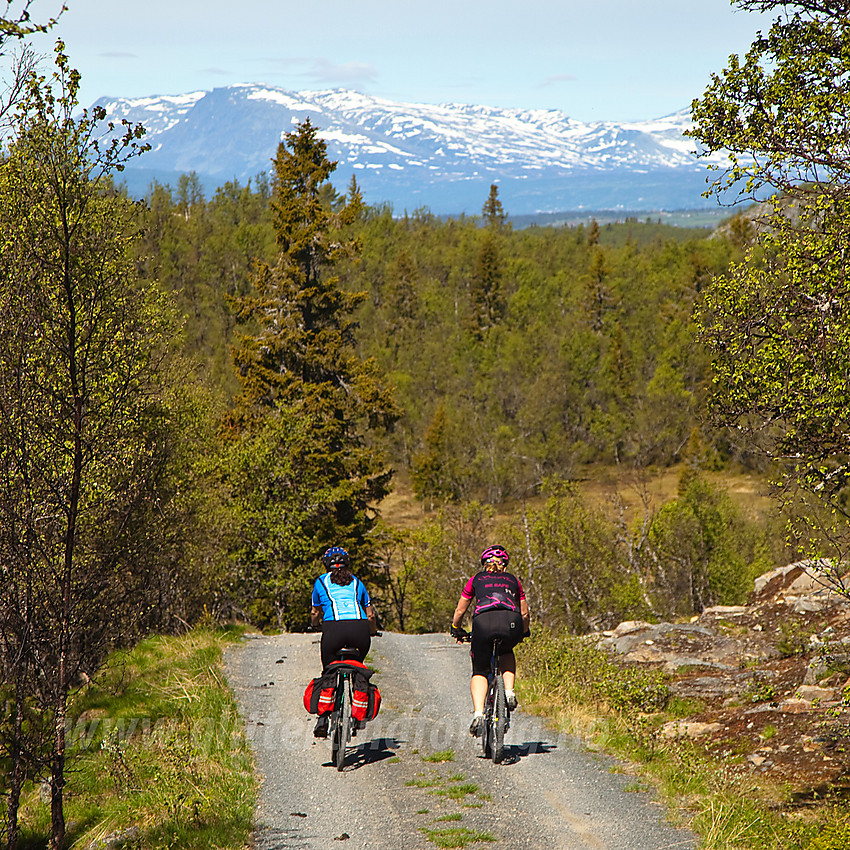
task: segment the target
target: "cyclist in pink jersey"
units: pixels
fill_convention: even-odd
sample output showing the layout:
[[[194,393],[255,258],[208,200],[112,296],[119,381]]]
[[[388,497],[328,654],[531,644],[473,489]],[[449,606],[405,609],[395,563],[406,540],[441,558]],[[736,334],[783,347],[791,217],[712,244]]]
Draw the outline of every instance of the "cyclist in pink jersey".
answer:
[[[480,736],[483,728],[484,704],[487,692],[493,639],[498,636],[501,640],[500,667],[503,672],[506,696],[510,708],[514,709],[517,703],[514,690],[516,665],[513,649],[529,632],[529,612],[522,585],[516,576],[506,571],[509,556],[502,546],[492,546],[485,549],[480,558],[482,569],[468,580],[462,592],[452,620],[451,633],[459,642],[464,635],[461,625],[465,614],[473,601],[471,658],[472,664],[471,693],[474,711],[470,734]]]

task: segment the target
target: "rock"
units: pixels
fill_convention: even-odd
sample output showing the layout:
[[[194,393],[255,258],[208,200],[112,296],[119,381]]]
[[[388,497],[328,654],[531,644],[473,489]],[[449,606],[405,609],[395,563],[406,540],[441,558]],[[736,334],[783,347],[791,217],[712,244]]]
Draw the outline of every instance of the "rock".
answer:
[[[694,738],[700,737],[718,731],[722,728],[719,722],[709,722],[709,723],[693,721],[671,721],[662,726],[660,732],[661,736],[667,739],[672,739],[681,737]]]
[[[811,710],[812,706],[811,702],[805,699],[795,698],[789,698],[779,703],[778,707],[779,711],[796,714]]]
[[[806,613],[816,613],[825,609],[829,603],[829,600],[822,598],[817,598],[809,596],[795,597],[786,597],[785,601],[795,613],[801,614]]]
[[[727,616],[737,616],[746,614],[749,610],[747,606],[714,606],[703,609],[702,616],[716,616],[720,617]]]
[[[817,654],[810,661],[803,679],[803,685],[815,685],[826,677],[831,669],[838,667],[846,667],[850,666],[850,653],[843,651],[833,651]]]
[[[685,679],[672,683],[671,687],[678,694],[685,697],[709,700],[722,700],[732,691],[736,690],[733,680],[720,676],[703,676],[694,678]]]
[[[139,827],[130,827],[130,828],[113,833],[103,838],[95,840],[86,846],[85,850],[114,850],[132,845],[137,841],[141,833]]]
[[[775,596],[805,572],[801,564],[790,564],[765,573],[754,580],[754,597],[765,598]]]
[[[652,628],[652,624],[642,621],[623,621],[613,631],[611,634],[615,639],[637,631],[644,631]]]
[[[812,703],[816,700],[823,702],[831,701],[835,699],[836,695],[834,690],[827,688],[819,687],[812,685],[802,685],[797,690],[795,697],[800,699],[807,700]]]

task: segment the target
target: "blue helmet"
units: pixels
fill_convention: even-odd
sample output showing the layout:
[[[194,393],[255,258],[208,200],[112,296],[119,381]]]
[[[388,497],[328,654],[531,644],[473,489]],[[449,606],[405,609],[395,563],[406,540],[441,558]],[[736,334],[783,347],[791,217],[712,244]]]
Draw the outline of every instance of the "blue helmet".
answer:
[[[350,563],[349,555],[346,550],[340,547],[330,547],[322,556],[322,562],[325,568],[329,570],[336,566],[349,567]]]

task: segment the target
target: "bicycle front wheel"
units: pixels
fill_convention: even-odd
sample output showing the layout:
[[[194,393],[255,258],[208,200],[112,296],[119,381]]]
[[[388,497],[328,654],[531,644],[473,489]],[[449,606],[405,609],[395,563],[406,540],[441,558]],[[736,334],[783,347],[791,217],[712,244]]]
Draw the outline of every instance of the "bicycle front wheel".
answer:
[[[504,681],[501,675],[496,676],[492,721],[492,741],[490,746],[493,763],[499,763],[503,760],[504,752],[504,740],[506,724],[507,710]]]

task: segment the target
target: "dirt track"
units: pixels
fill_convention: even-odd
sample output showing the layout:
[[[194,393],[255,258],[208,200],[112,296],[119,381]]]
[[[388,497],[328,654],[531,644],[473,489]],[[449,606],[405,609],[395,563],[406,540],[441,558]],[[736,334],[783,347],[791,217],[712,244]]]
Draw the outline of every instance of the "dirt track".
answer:
[[[612,768],[614,763],[584,751],[576,741],[549,730],[540,719],[516,711],[508,733],[505,763],[496,766],[483,758],[479,742],[468,735],[471,706],[468,691],[469,664],[466,650],[444,635],[403,635],[386,633],[374,641],[369,661],[384,699],[380,716],[357,735],[348,751],[345,770],[340,774],[330,763],[330,743],[312,738],[313,719],[300,703],[306,682],[319,671],[317,635],[299,634],[249,638],[226,656],[226,675],[238,698],[263,781],[257,816],[256,850],[327,850],[335,847],[433,850],[425,830],[467,829],[479,839],[488,833],[495,841],[470,846],[539,850],[655,850],[696,847],[694,835],[667,825],[662,808],[645,792],[633,792],[634,780]],[[453,761],[433,762],[430,755],[453,750]]]

